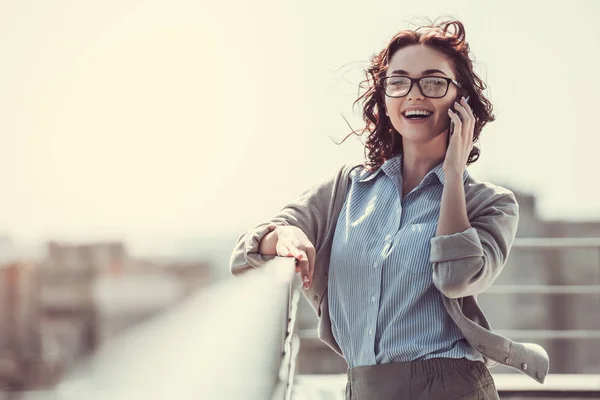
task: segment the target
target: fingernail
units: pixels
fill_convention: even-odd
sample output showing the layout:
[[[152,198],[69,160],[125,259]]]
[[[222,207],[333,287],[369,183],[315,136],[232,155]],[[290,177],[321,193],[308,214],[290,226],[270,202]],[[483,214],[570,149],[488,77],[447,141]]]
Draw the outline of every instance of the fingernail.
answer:
[[[457,102],[455,102],[455,106],[459,106],[461,105]]]

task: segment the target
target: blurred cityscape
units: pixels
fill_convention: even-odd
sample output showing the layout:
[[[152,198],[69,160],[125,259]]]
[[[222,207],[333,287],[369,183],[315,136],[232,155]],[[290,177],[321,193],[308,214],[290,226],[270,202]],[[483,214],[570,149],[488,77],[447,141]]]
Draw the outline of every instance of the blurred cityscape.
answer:
[[[0,269],[0,389],[15,391],[50,388],[81,358],[91,354],[102,344],[109,342],[121,333],[166,309],[209,283],[211,279],[211,272],[207,262],[178,262],[130,258],[123,243],[116,242],[76,244],[49,242],[46,246],[46,253],[42,260],[4,262]],[[1,238],[0,250],[6,259],[10,259],[11,245],[9,238]]]
[[[191,261],[189,256],[182,261],[134,258],[129,255],[125,244],[120,242],[78,243],[47,242],[45,246],[45,253],[40,259],[16,257],[9,236],[0,239],[0,389],[14,391],[51,388],[81,359],[126,331],[228,275],[228,259],[237,233],[219,242],[210,246],[216,254]],[[549,331],[580,332],[573,337],[558,338],[554,336],[512,337],[516,340],[536,342],[547,348],[551,358],[551,373],[600,373],[600,337],[586,336],[586,332],[600,331],[600,295],[587,291],[560,294],[512,292],[490,290],[478,299],[495,330],[525,333]],[[600,246],[593,248],[532,248],[515,246],[503,272],[493,287],[511,287],[519,285],[562,285],[600,287]],[[309,305],[303,300],[299,305],[297,326],[301,340],[297,374],[339,374],[347,371],[344,361],[318,340],[315,334],[317,319]],[[516,193],[520,206],[520,223],[517,238],[600,238],[600,222],[541,221],[536,212],[536,197],[526,193]],[[492,372],[505,372],[501,366]]]

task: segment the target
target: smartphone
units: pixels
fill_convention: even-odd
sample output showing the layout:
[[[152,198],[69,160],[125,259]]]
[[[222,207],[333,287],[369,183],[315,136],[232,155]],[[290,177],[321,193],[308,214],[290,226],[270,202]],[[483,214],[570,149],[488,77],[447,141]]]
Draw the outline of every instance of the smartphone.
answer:
[[[448,139],[448,145],[449,143],[449,139],[452,134],[453,134],[454,128],[454,123],[451,119],[450,123]],[[470,97],[471,96],[467,96],[465,99],[467,103],[467,105]],[[456,112],[453,105],[452,105],[451,109]]]

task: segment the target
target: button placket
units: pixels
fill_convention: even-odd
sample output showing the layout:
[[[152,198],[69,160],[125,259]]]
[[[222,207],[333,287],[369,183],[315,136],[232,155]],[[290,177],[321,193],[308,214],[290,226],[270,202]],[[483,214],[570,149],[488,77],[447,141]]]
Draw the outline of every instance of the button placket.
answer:
[[[372,306],[367,309],[367,326],[373,326],[377,319],[378,310],[376,306],[377,295],[377,291],[376,289],[371,292],[371,296],[367,300]],[[381,285],[381,271],[376,270],[382,266],[382,261],[375,261],[372,265],[374,272],[370,277],[370,281],[369,285],[373,288],[379,288]],[[370,339],[374,341],[373,328],[369,328],[367,333]]]

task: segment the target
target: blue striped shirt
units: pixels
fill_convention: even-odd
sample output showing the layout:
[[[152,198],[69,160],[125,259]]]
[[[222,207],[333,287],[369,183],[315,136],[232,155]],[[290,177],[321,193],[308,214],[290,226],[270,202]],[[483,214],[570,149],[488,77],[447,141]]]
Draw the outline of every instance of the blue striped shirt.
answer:
[[[436,358],[464,358],[483,361],[482,355],[470,346],[445,309],[441,294],[433,284],[430,257],[430,240],[436,232],[444,180],[442,164],[431,170],[417,187],[402,199],[401,155],[388,159],[377,171],[354,170],[345,202],[339,216],[333,240],[328,281],[328,299],[333,335],[350,367]],[[469,176],[465,170],[465,179]]]

